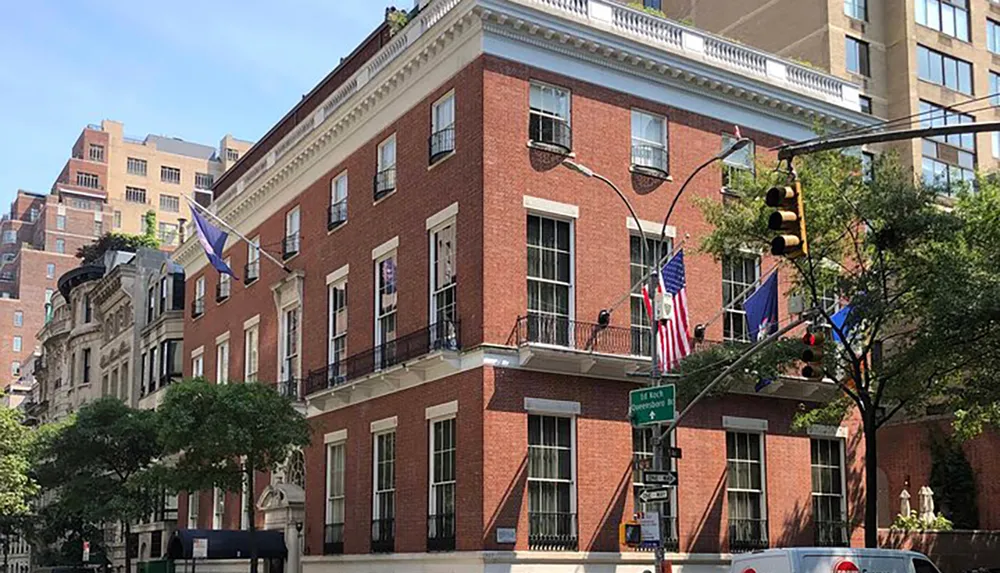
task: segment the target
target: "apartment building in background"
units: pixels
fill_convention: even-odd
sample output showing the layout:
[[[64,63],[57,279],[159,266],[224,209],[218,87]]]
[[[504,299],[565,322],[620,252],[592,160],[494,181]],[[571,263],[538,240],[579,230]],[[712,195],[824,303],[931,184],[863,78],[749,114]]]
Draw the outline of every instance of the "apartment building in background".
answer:
[[[833,131],[871,124],[854,83],[609,0],[422,0],[406,26],[393,35],[385,25],[376,30],[215,184],[214,212],[287,265],[288,272],[242,241],[231,240],[223,255],[243,280],[231,281],[211,268],[198,241],[188,240],[174,253],[186,276],[184,376],[200,374],[216,382],[246,380],[275,385],[304,409],[314,432],[305,453],[305,492],[275,478],[259,480],[260,527],[285,527],[290,569],[297,569],[297,521],[303,522],[303,573],[371,571],[615,571],[631,573],[652,569],[653,555],[619,545],[618,525],[638,512],[658,510],[673,565],[705,573],[726,566],[729,552],[773,546],[858,543],[860,506],[845,493],[862,487],[864,446],[856,419],[798,434],[789,427],[801,403],[822,403],[838,395],[832,384],[782,378],[758,394],[751,379],[700,405],[671,439],[684,456],[671,462],[681,480],[666,502],[644,505],[637,497],[652,454],[652,429],[632,427],[627,415],[629,391],[640,387],[650,359],[641,294],[631,288],[644,272],[643,233],[685,254],[691,324],[705,323],[707,341],[747,339],[739,298],[774,262],[755,253],[715,261],[694,248],[709,229],[695,200],[721,201],[737,191],[730,176],[781,142],[810,138],[816,122]],[[239,529],[240,495],[203,492],[180,496],[180,520],[190,529]],[[734,143],[736,127],[755,144],[700,173],[665,229],[661,219],[681,183],[697,166]],[[618,183],[638,211],[637,223],[609,188],[561,165],[567,156]],[[280,525],[269,520],[276,487],[296,514]],[[602,326],[597,315],[617,300],[625,301]]]
[[[893,127],[934,126],[1000,119],[996,98],[986,97],[1000,92],[1000,3],[990,0],[746,0],[735,10],[729,0],[662,0],[660,8],[669,16],[769,52],[801,61],[862,86],[862,106],[879,118],[892,119],[924,114]],[[975,170],[993,171],[1000,156],[1000,132],[951,136],[892,144],[904,161],[926,180],[948,185],[972,179]]]

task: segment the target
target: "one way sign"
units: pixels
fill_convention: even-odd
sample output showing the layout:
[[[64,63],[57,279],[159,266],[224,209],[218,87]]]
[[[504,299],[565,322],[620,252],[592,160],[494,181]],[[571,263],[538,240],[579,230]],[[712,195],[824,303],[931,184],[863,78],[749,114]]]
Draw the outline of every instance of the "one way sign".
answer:
[[[676,471],[647,470],[642,473],[643,484],[655,485],[676,486],[678,482],[678,476]]]
[[[670,489],[666,488],[662,488],[660,489],[644,489],[639,495],[639,499],[644,503],[656,501],[670,500]]]

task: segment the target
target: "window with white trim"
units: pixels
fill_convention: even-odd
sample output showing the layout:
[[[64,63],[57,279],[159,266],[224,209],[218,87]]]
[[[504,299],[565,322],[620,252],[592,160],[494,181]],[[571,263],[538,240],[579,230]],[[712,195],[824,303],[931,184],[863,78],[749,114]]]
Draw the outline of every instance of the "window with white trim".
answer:
[[[216,344],[216,374],[215,381],[219,384],[226,384],[229,380],[229,358],[230,354],[229,341],[227,340]]]
[[[378,145],[377,154],[377,171],[375,183],[375,201],[387,195],[396,189],[396,156],[397,152],[396,145],[396,135],[395,133]]]
[[[451,220],[431,231],[431,250],[432,272],[430,279],[431,299],[432,345],[455,346],[457,336],[456,325],[458,320],[456,251],[457,243],[455,220]]]
[[[428,515],[428,539],[429,547],[437,550],[454,549],[455,529],[456,461],[456,421],[454,415],[452,417],[430,421],[430,458],[429,481],[430,485]]]
[[[23,327],[23,311],[15,311],[13,317],[13,323],[15,327]]]
[[[195,189],[210,190],[214,182],[214,176],[210,174],[206,173],[200,173],[196,172],[195,177]]]
[[[221,301],[229,298],[231,294],[232,278],[228,273],[220,273],[218,287],[217,299]],[[226,266],[231,268],[231,257],[226,257],[223,262],[224,262]]]
[[[643,294],[643,288],[646,284],[647,272],[653,267],[652,262],[655,257],[663,258],[671,249],[671,239],[658,244],[658,239],[647,239],[647,250],[642,247],[642,237],[632,234],[630,238],[630,262],[629,267],[630,281],[632,289],[630,295],[631,351],[634,356],[650,356],[650,323],[649,314]]]
[[[13,230],[4,230],[2,236],[2,242],[5,244],[9,244],[16,243],[17,239],[17,232]]]
[[[12,343],[12,352],[22,352],[22,336],[14,336]]]
[[[749,333],[743,303],[751,292],[749,288],[760,280],[760,256],[725,256],[722,260],[723,316],[723,339],[729,341],[749,342]]]
[[[394,429],[386,432],[378,433],[373,436],[374,444],[373,500],[372,551],[390,551],[394,550],[395,510],[395,456],[396,434]]]
[[[531,81],[529,97],[529,139],[533,142],[554,145],[567,150],[572,149],[571,124],[571,92],[567,89]]]
[[[178,196],[173,195],[161,194],[159,197],[159,202],[160,210],[167,212],[179,212],[180,206],[180,200]]]
[[[300,309],[297,305],[283,310],[281,318],[282,322],[281,326],[282,336],[280,347],[280,370],[282,382],[290,382],[298,379],[298,361],[300,341],[299,337]]]
[[[576,499],[574,472],[574,422],[572,418],[542,415],[528,415],[528,482],[529,546],[533,549],[576,549],[577,541],[576,513],[575,509]]]
[[[165,183],[180,184],[181,180],[181,172],[179,168],[177,168],[166,166],[161,166],[161,181]]]
[[[868,43],[846,35],[845,40],[845,63],[847,71],[864,76],[870,77],[870,52]]]
[[[665,117],[640,110],[634,108],[631,112],[631,161],[633,166],[652,169],[666,175],[669,171],[668,138],[667,121]]]
[[[346,222],[348,213],[347,209],[348,185],[348,174],[346,171],[331,181],[331,192],[328,228],[332,229]]]
[[[84,172],[77,172],[76,183],[78,186],[96,189],[100,187],[99,182],[99,178],[97,174],[95,174]]]
[[[221,488],[215,487],[213,490],[213,508],[212,529],[216,530],[223,529],[224,523],[225,499],[225,493]]]
[[[127,172],[132,175],[145,176],[147,175],[147,161],[142,159],[127,157]]]
[[[200,276],[195,283],[195,293],[192,312],[194,317],[197,317],[203,315],[205,310],[205,300],[206,281],[205,276]]]
[[[394,342],[397,336],[397,316],[398,302],[396,252],[394,251],[377,260],[375,266],[376,272],[375,283],[376,287],[375,318],[376,369],[381,369],[394,364],[395,350]]]
[[[326,502],[324,536],[324,554],[343,553],[344,528],[346,515],[345,496],[345,466],[346,446],[344,442],[327,444],[326,471]]]
[[[844,0],[844,9],[845,15],[860,21],[867,21],[867,0]],[[914,0],[919,3],[923,0]]]
[[[66,226],[66,216],[57,214],[55,221],[57,230],[65,230]]]
[[[300,208],[297,206],[286,213],[285,230],[285,236],[283,244],[283,254],[286,259],[296,255],[300,249]]]
[[[572,235],[571,222],[530,214],[527,217],[527,251],[528,269],[527,278],[528,296],[529,336],[532,341],[563,345],[569,344],[569,338],[573,289],[572,264]]]
[[[146,204],[146,189],[142,188],[127,186],[125,190],[125,197],[127,202]]]
[[[198,355],[192,359],[192,377],[197,378],[204,376],[204,360],[203,355]]]
[[[764,449],[762,433],[728,431],[726,435],[727,459],[727,474],[726,478],[730,549],[735,551],[763,548],[768,546],[768,531],[766,515],[766,498],[763,455]]]
[[[739,179],[743,173],[753,174],[755,170],[755,144],[752,140],[748,145],[730,154],[722,160],[722,189],[731,192],[738,192],[739,190],[735,188],[738,184]],[[721,137],[721,151],[727,150],[738,141],[737,136],[723,133]]]
[[[198,523],[200,504],[200,492],[188,492],[188,504],[187,529],[198,529]]]
[[[915,19],[917,23],[963,41],[969,41],[969,11],[968,0],[914,0]]]
[[[247,284],[257,280],[260,275],[260,254],[259,250],[261,237],[257,236],[250,240],[247,246],[247,264],[245,270],[245,280]]]
[[[455,149],[455,93],[451,93],[432,105],[431,117],[430,163],[433,163]]]
[[[244,364],[244,382],[255,382],[258,380],[259,360],[259,325],[253,325],[245,330],[244,335],[244,351],[245,355]]]
[[[328,288],[328,307],[329,311],[328,324],[328,378],[331,383],[338,384],[346,381],[346,350],[348,319],[347,292],[347,281],[343,280],[332,284]]]
[[[58,238],[55,242],[55,252],[61,254],[65,254],[65,239]]]
[[[821,439],[813,438],[811,442],[811,459],[813,515],[817,546],[845,546],[849,543],[846,526],[846,503],[844,492],[843,440],[837,439]]]
[[[46,278],[50,279],[55,278],[55,264],[53,263],[47,263],[46,266]]]

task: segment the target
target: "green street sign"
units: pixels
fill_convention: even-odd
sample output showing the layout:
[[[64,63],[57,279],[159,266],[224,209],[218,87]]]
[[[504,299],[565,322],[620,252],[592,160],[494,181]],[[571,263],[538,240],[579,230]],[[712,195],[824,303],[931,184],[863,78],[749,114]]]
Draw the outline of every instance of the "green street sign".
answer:
[[[654,425],[673,421],[676,414],[675,407],[675,384],[665,385],[638,389],[630,392],[630,418],[633,425],[638,426]]]

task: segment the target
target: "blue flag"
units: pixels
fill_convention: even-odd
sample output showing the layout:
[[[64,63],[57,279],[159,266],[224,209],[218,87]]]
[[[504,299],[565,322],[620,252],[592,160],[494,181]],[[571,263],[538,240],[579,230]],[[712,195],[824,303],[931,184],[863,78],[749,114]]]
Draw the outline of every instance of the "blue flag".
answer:
[[[774,272],[752,295],[747,298],[743,304],[743,308],[746,313],[747,325],[751,341],[757,341],[762,339],[778,330],[778,281],[777,272]]]
[[[222,257],[224,248],[228,237],[227,233],[209,223],[200,215],[194,206],[190,207],[196,230],[199,240],[205,251],[207,258],[214,268],[221,274],[227,274],[235,278],[237,278],[231,269],[225,262]]]
[[[831,323],[836,327],[832,329],[834,341],[842,344],[846,342],[838,335],[838,330],[844,333],[846,337],[851,337],[853,329],[857,326],[858,316],[853,315],[853,307],[849,304],[830,317]]]

